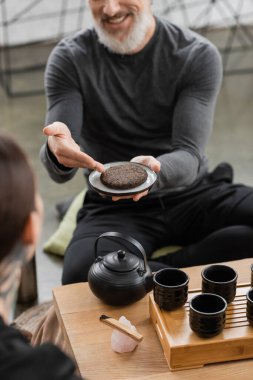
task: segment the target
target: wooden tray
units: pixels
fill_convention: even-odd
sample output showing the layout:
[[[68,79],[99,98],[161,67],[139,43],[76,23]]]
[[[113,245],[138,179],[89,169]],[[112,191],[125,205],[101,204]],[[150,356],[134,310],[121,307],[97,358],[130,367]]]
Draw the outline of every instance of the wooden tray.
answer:
[[[253,328],[249,324],[246,317],[246,299],[245,295],[250,286],[247,284],[242,284],[237,287],[237,293],[234,301],[227,307],[225,329],[218,335],[214,337],[206,339],[198,337],[190,328],[189,323],[189,302],[192,297],[200,293],[200,290],[195,290],[189,291],[188,301],[184,307],[170,312],[162,310],[155,302],[152,293],[149,297],[149,308],[151,320],[154,326],[164,351],[165,356],[169,367],[171,371],[202,367],[206,364],[249,358],[253,357]]]

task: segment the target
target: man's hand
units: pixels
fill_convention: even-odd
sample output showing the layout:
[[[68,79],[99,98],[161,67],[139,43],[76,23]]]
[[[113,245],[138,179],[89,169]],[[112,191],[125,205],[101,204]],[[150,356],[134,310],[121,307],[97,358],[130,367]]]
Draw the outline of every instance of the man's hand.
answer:
[[[161,163],[152,156],[137,156],[130,161],[146,165],[147,166],[152,170],[155,172],[159,172],[161,167]],[[148,194],[148,190],[145,191],[134,195],[128,196],[119,196],[121,197],[113,196],[112,199],[113,201],[117,201],[123,199],[133,199],[133,201],[139,201],[140,199]]]
[[[43,133],[48,137],[48,146],[50,150],[55,156],[60,164],[70,168],[87,168],[101,172],[105,171],[104,170],[104,166],[85,153],[81,152],[79,145],[72,139],[71,134],[68,128],[64,123],[59,122],[55,122],[52,124],[47,126],[43,129]]]
[[[137,156],[130,161],[142,164],[147,166],[152,170],[157,173],[160,171],[161,167],[161,165],[159,161],[152,156]]]

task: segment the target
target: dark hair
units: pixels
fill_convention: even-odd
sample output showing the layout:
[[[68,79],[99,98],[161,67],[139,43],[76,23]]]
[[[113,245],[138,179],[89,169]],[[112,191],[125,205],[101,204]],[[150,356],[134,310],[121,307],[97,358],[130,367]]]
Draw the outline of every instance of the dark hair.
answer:
[[[26,154],[12,138],[6,135],[0,134],[0,262],[10,253],[21,237],[24,226],[30,213],[34,209],[35,189],[35,183],[33,171],[28,161]]]

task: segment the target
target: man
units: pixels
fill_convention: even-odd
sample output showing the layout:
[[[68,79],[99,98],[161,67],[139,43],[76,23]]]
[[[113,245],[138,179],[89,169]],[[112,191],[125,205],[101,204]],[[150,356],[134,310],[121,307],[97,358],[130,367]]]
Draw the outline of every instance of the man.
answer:
[[[103,232],[117,231],[134,237],[143,245],[149,258],[155,249],[170,244],[182,246],[178,252],[168,255],[151,264],[153,271],[167,264],[180,267],[252,256],[253,252],[253,188],[231,184],[232,174],[228,165],[219,166],[212,174],[208,174],[208,162],[204,151],[212,130],[215,105],[222,78],[222,68],[220,56],[215,47],[207,40],[190,31],[177,27],[168,21],[153,17],[150,0],[90,0],[89,5],[94,21],[94,29],[83,31],[62,41],[53,51],[48,62],[45,79],[48,109],[44,132],[48,139],[41,152],[42,160],[52,178],[58,182],[66,182],[75,175],[77,168],[85,168],[86,175],[91,169],[103,172],[105,163],[130,160],[147,165],[159,175],[151,190],[135,195],[130,199],[114,196],[105,198],[89,189],[78,215],[77,226],[65,256],[63,276],[63,284],[87,280],[88,271],[94,259],[94,246],[96,238]],[[100,248],[102,254],[113,250],[115,243],[105,241]]]
[[[22,264],[31,259],[34,254],[35,245],[38,240],[42,215],[42,205],[40,197],[37,191],[33,171],[22,149],[9,137],[0,134],[0,244],[1,248],[0,253],[0,379],[17,380],[21,379],[30,380],[62,379],[71,380],[81,379],[75,375],[75,363],[55,346],[49,343],[33,348],[21,333],[8,325],[15,303],[17,290],[19,285]]]

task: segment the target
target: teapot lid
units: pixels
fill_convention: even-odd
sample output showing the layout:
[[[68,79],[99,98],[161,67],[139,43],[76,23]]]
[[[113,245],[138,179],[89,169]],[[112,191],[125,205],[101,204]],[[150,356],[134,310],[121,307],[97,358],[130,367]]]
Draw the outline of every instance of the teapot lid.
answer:
[[[128,272],[138,268],[139,262],[139,258],[136,256],[130,253],[123,250],[118,250],[118,251],[110,253],[103,257],[103,261],[105,266],[112,271],[119,272]]]

